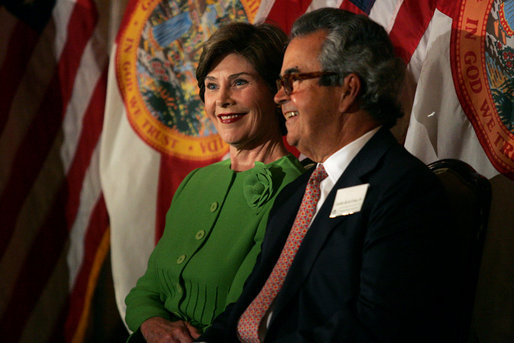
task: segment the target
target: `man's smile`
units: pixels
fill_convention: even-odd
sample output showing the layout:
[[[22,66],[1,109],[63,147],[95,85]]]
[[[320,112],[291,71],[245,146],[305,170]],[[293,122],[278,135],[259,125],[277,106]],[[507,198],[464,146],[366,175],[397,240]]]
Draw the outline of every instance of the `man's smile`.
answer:
[[[284,115],[286,119],[287,120],[293,117],[295,117],[299,115],[298,111],[287,111]]]

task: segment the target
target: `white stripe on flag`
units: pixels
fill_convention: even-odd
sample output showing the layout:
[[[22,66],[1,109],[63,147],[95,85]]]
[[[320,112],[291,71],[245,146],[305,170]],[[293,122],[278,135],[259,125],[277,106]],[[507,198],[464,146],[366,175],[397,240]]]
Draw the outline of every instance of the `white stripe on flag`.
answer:
[[[448,17],[439,11],[435,10],[434,14],[430,21],[428,26],[418,44],[412,56],[408,66],[408,70],[413,78],[416,84],[417,84],[420,76],[422,67],[425,62],[426,64],[427,50],[428,47],[434,48],[434,43],[438,40],[441,33],[437,28],[441,21],[445,21]],[[442,47],[448,49],[449,46],[445,47]]]
[[[257,23],[263,22],[267,17],[272,8],[275,1],[276,0],[261,0],[261,2],[259,6],[259,8],[255,17],[254,22]]]
[[[76,1],[66,0],[58,0],[54,8],[52,15],[56,29],[56,34],[54,40],[54,46],[56,59],[59,60],[63,52],[64,47],[68,39],[68,27],[71,14],[76,4]]]
[[[394,24],[395,20],[400,8],[403,3],[403,0],[376,0],[369,14],[369,17],[384,27],[389,34]]]
[[[68,173],[70,165],[73,160],[81,134],[83,117],[90,103],[92,93],[94,92],[99,79],[108,60],[108,56],[104,53],[98,52],[98,43],[90,40],[87,44],[82,57],[75,81],[71,98],[66,110],[66,113],[63,122],[64,140],[61,151],[61,155],[63,160],[64,170]]]
[[[307,7],[306,13],[320,8],[327,7],[332,7],[339,8],[343,1],[344,0],[325,0],[323,1],[312,1],[308,8]]]
[[[80,204],[78,210],[76,219],[71,228],[70,235],[70,246],[67,261],[69,269],[69,289],[72,290],[75,284],[77,274],[79,273],[81,266],[84,262],[83,258],[85,246],[84,247],[85,238],[90,219],[90,216],[98,200],[102,194],[99,172],[99,154],[100,144],[97,145],[91,158],[89,166],[85,175],[80,196]]]

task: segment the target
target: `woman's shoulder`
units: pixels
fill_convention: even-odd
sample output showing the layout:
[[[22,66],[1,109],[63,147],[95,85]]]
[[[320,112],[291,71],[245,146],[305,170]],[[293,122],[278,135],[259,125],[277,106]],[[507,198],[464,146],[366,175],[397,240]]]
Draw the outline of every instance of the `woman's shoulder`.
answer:
[[[293,154],[290,153],[266,165],[266,166],[271,169],[279,168],[288,175],[290,173],[298,175],[303,174],[306,170],[302,164]]]
[[[232,172],[230,168],[230,159],[228,159],[217,162],[201,167],[195,169],[188,174],[188,177],[192,178],[190,177],[204,176],[205,174],[212,175],[213,173],[218,174],[229,174]]]
[[[204,189],[209,188],[216,184],[224,184],[223,180],[230,180],[232,177],[232,172],[230,168],[230,160],[224,160],[203,167],[197,168],[190,172],[182,181],[175,194],[174,198],[179,196],[184,190],[192,188],[194,189],[199,187]]]
[[[286,184],[294,180],[299,176],[305,173],[306,171],[305,167],[302,164],[293,154],[288,154],[277,160],[273,162],[266,165],[255,166],[267,169],[271,174],[274,181],[275,185],[281,188]]]

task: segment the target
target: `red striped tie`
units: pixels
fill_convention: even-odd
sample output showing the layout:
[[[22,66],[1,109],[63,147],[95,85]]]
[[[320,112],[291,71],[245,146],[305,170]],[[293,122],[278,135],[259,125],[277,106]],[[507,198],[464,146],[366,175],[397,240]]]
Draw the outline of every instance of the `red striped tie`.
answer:
[[[319,164],[317,168],[310,177],[298,212],[283,249],[271,273],[261,291],[242,315],[238,323],[238,333],[241,342],[252,343],[259,343],[259,327],[263,318],[282,286],[288,271],[303,239],[308,229],[310,223],[315,213],[320,194],[320,182],[328,176],[322,164]]]

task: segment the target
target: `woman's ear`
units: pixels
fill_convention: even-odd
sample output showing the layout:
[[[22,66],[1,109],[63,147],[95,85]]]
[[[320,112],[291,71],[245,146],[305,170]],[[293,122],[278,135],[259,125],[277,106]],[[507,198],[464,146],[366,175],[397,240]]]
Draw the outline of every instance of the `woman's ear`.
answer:
[[[361,83],[360,79],[357,74],[351,73],[344,78],[343,82],[339,109],[341,113],[352,112],[358,109],[358,103],[357,98],[360,92],[361,87]]]

